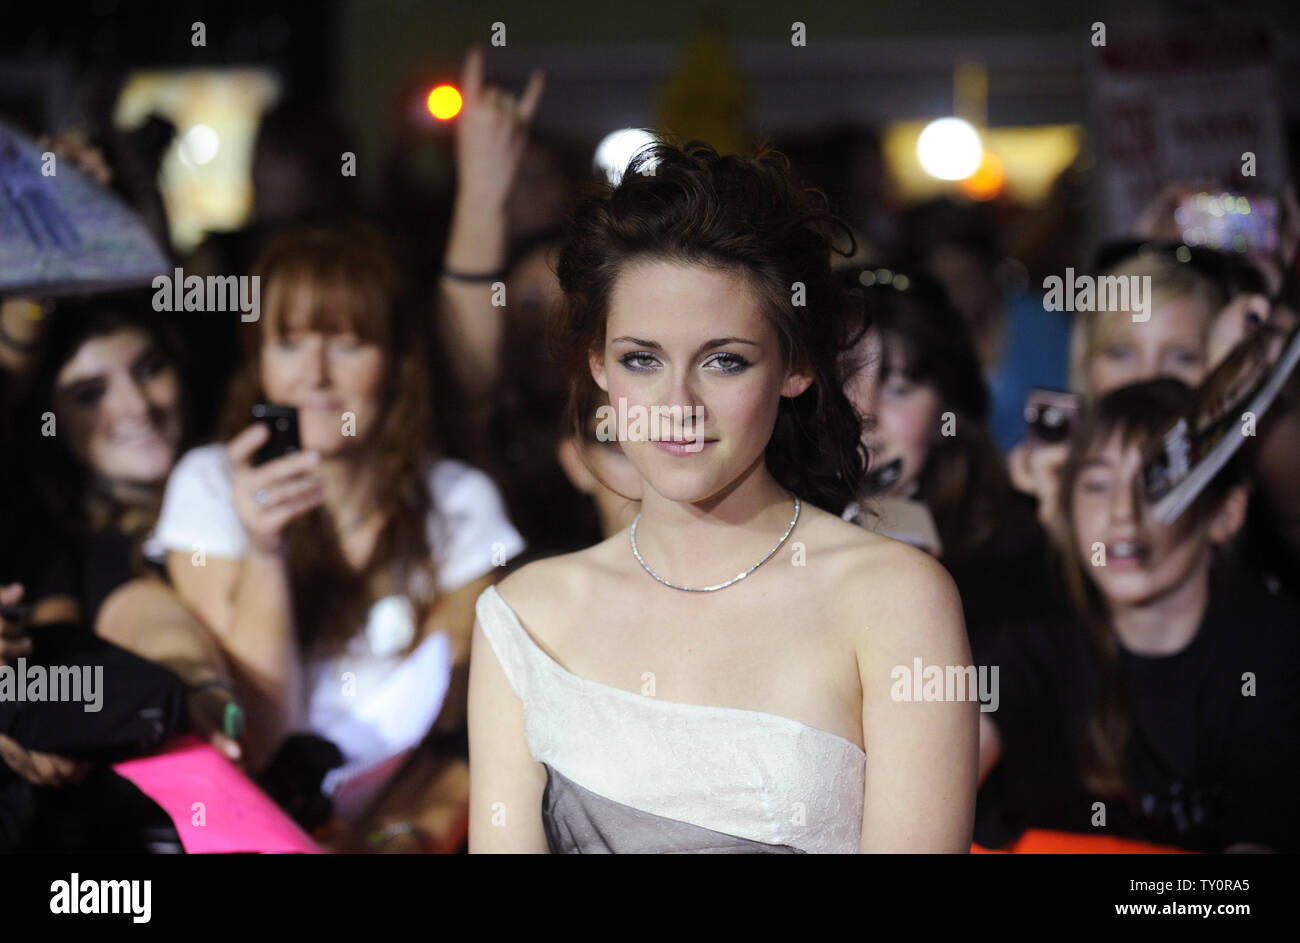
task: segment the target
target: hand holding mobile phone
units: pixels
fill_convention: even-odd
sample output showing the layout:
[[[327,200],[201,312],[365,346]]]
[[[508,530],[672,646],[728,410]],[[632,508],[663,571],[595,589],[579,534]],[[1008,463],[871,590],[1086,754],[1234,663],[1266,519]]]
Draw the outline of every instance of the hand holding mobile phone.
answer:
[[[269,435],[267,440],[252,456],[252,465],[258,466],[285,455],[291,454],[300,450],[298,411],[296,407],[269,403],[258,403],[252,409],[254,421],[265,425],[268,429]]]
[[[1026,437],[1029,445],[1057,444],[1066,441],[1080,410],[1081,398],[1075,393],[1033,387],[1027,395],[1024,413],[1027,428]]]

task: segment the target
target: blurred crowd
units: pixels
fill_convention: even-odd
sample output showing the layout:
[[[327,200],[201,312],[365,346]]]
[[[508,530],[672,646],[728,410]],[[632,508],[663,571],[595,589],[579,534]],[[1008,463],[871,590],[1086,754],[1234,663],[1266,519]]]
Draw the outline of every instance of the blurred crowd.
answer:
[[[262,316],[250,324],[227,312],[157,313],[150,288],[50,299],[6,296],[0,314],[0,502],[0,664],[103,664],[107,690],[130,690],[94,715],[50,705],[0,703],[0,850],[156,849],[168,846],[166,819],[110,765],[189,730],[222,751],[327,849],[457,852],[465,846],[468,794],[465,698],[475,599],[504,573],[531,559],[581,549],[626,529],[637,511],[640,479],[616,443],[597,436],[595,416],[566,416],[567,378],[548,347],[548,315],[560,292],[554,268],[569,207],[595,180],[583,150],[530,126],[545,85],[540,73],[516,96],[485,82],[481,52],[466,60],[450,206],[413,194],[396,164],[382,205],[364,211],[337,171],[346,131],[318,106],[289,101],[264,118],[253,158],[254,208],[247,225],[171,258],[188,273],[259,276]],[[878,138],[862,128],[776,143],[791,157],[791,173],[824,191],[854,237],[834,264],[864,320],[844,389],[862,417],[870,485],[843,518],[925,548],[945,565],[960,590],[975,664],[998,668],[996,708],[981,713],[977,843],[999,849],[1033,828],[1086,833],[1103,823],[1112,835],[1189,850],[1300,850],[1300,383],[1292,376],[1239,452],[1173,524],[1157,523],[1143,497],[1143,462],[1216,366],[1260,331],[1273,337],[1273,355],[1300,321],[1295,263],[1300,209],[1288,192],[1273,253],[1189,252],[1172,217],[1178,194],[1200,187],[1173,183],[1128,239],[1084,256],[1082,174],[1066,170],[1042,209],[1007,218],[949,197],[903,206],[891,195]],[[123,196],[168,246],[165,212],[151,183],[167,132],[110,149],[68,134],[47,145]],[[1068,267],[1094,275],[1150,277],[1150,313],[1047,311],[1040,284]],[[299,450],[266,458],[277,432],[253,415],[265,403],[296,406]]]

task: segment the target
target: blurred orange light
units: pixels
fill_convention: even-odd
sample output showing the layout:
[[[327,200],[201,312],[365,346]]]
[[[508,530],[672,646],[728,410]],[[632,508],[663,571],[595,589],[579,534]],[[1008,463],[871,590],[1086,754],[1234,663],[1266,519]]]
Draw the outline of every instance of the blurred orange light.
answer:
[[[960,188],[967,197],[979,201],[991,200],[1000,194],[1005,183],[1005,174],[1002,162],[992,151],[985,149],[979,165],[973,173],[961,181]]]
[[[451,119],[458,114],[462,106],[462,96],[455,87],[448,85],[441,85],[434,88],[429,94],[427,100],[427,106],[430,113],[436,118],[443,120]]]

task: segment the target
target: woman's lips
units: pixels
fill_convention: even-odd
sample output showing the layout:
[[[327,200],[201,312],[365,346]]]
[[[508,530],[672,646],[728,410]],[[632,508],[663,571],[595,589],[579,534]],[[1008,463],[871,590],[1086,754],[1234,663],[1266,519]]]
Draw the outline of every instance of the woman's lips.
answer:
[[[1143,568],[1150,552],[1148,545],[1144,541],[1128,539],[1130,540],[1112,540],[1106,544],[1107,557],[1106,562],[1107,566],[1118,571],[1136,571]]]
[[[686,456],[698,454],[710,445],[714,444],[718,440],[685,439],[687,440],[654,440],[655,446],[665,453],[676,456]]]
[[[150,447],[165,441],[161,430],[153,427],[137,429],[115,435],[113,439],[117,445],[129,448],[143,448]]]

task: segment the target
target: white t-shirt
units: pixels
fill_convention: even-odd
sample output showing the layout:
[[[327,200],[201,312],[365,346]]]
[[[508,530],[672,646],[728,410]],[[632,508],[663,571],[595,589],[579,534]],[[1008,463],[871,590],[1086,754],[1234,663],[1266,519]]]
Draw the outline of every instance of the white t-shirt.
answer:
[[[441,459],[430,465],[428,483],[436,511],[444,517],[445,532],[432,514],[425,531],[436,562],[439,591],[451,591],[486,574],[502,561],[518,554],[524,547],[523,540],[507,518],[499,492],[488,476],[457,459]],[[232,468],[224,445],[219,443],[192,449],[180,459],[169,478],[159,519],[145,549],[152,559],[164,558],[168,549],[191,554],[201,550],[206,558],[241,559],[248,550],[248,539],[234,508],[232,494]]]
[[[342,652],[328,656],[307,654],[304,665],[307,694],[307,729],[336,743],[348,763],[327,776],[325,787],[343,816],[365,805],[425,734],[439,713],[450,679],[453,655],[445,632],[435,632],[405,658],[401,654],[416,636],[413,610],[404,596],[388,596],[372,604],[364,630],[353,637]],[[427,477],[434,507],[425,530],[436,568],[438,592],[450,592],[488,573],[525,549],[523,539],[507,518],[499,492],[487,475],[460,461],[444,458],[430,464]],[[144,549],[152,559],[164,558],[168,550],[223,559],[241,559],[248,550],[248,539],[232,503],[232,468],[224,445],[218,443],[191,450],[183,456],[169,477],[158,522]]]

